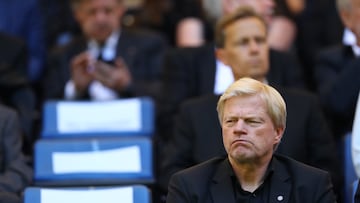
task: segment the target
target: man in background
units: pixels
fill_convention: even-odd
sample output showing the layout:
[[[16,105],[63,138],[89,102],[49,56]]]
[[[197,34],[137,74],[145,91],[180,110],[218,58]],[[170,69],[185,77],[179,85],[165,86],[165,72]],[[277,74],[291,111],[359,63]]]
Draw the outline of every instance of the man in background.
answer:
[[[84,35],[79,38],[74,40],[67,45],[56,50],[49,59],[48,67],[48,71],[45,77],[45,84],[44,89],[45,95],[45,99],[57,98],[66,99],[86,99],[103,100],[139,96],[155,96],[158,89],[163,52],[165,51],[165,44],[161,37],[153,33],[138,30],[134,31],[126,30],[121,27],[121,20],[126,8],[121,0],[72,0],[70,1],[74,17],[79,24]]]

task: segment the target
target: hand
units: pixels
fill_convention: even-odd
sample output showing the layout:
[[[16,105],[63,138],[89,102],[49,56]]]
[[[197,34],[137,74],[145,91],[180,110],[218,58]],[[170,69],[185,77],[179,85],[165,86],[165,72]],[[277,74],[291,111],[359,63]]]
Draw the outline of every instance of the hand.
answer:
[[[104,85],[108,87],[117,91],[122,91],[126,89],[131,83],[132,82],[132,78],[130,73],[125,62],[120,58],[116,58],[114,66],[105,63],[98,60],[95,64],[95,69],[93,73],[94,78],[99,81]]]
[[[71,61],[71,71],[72,77],[71,75],[73,82],[74,82],[77,93],[84,93],[87,89],[90,84],[93,80],[93,75],[89,72],[89,68],[91,64],[91,60],[90,55],[86,52],[84,52],[74,57]]]

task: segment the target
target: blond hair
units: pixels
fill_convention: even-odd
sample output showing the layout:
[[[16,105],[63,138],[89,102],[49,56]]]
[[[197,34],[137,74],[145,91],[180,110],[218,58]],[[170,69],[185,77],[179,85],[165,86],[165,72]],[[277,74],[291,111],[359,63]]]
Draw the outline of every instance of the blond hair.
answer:
[[[266,104],[267,112],[272,121],[275,128],[281,128],[285,129],[286,125],[286,115],[287,115],[285,102],[279,92],[274,88],[258,81],[250,78],[245,77],[236,81],[231,85],[225,91],[218,101],[217,108],[218,115],[220,123],[222,123],[224,106],[226,101],[231,98],[241,96],[239,97],[248,96],[259,95]]]

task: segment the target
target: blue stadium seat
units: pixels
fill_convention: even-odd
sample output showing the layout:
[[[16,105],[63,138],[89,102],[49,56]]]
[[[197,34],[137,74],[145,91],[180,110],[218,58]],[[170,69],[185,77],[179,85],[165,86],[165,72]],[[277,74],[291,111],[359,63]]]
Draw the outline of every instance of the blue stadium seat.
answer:
[[[124,136],[151,136],[154,132],[154,105],[152,99],[147,97],[139,97],[141,98],[123,99],[108,101],[49,101],[45,102],[43,112],[43,128],[41,134],[41,138],[72,137]]]
[[[152,140],[148,137],[109,137],[99,139],[95,138],[63,139],[41,139],[36,142],[34,156],[34,177],[35,185],[40,186],[74,186],[97,185],[112,185],[149,184],[154,182],[153,165]]]
[[[50,202],[63,203],[78,203],[82,202],[91,203],[96,203],[100,202],[113,203],[119,202],[126,203],[151,203],[151,194],[149,190],[146,186],[140,185],[131,185],[133,186],[113,187],[94,187],[72,188],[50,188],[32,187],[26,188],[24,195],[24,203],[46,203]]]

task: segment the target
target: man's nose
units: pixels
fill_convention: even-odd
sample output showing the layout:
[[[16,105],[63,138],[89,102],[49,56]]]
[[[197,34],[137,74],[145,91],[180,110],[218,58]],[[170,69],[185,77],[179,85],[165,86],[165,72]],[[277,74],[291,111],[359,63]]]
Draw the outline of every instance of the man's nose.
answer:
[[[250,50],[252,53],[260,51],[259,50],[259,46],[258,42],[254,41],[256,40],[251,40],[249,45],[250,49]]]
[[[237,132],[245,132],[246,130],[246,123],[242,120],[240,119],[235,123],[234,127],[234,131]]]
[[[95,14],[95,17],[97,21],[102,21],[108,17],[106,16],[105,12],[100,10],[101,11],[97,11]]]

